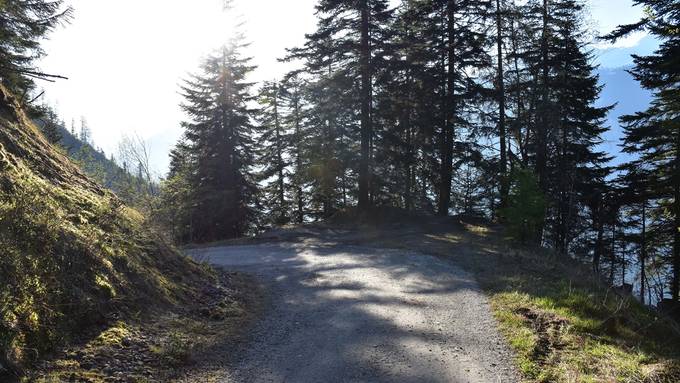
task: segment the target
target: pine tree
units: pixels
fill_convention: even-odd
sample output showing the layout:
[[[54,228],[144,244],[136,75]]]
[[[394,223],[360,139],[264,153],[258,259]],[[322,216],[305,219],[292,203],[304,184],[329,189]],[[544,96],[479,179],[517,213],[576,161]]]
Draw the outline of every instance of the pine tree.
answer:
[[[490,68],[491,64],[487,51],[488,43],[485,28],[490,9],[490,2],[481,0],[464,1],[444,0],[435,0],[430,3],[430,28],[429,33],[431,44],[435,47],[438,60],[435,64],[439,70],[439,89],[442,124],[438,139],[440,162],[438,185],[438,214],[447,215],[450,207],[452,183],[455,140],[473,131],[477,120],[473,108],[480,103],[484,92],[481,79],[471,74]]]
[[[304,49],[293,50],[293,57],[307,59],[307,68],[314,72],[329,70],[327,80],[336,79],[344,91],[353,93],[355,101],[344,105],[359,116],[360,153],[358,171],[358,190],[357,197],[359,206],[366,207],[370,204],[371,198],[370,192],[372,179],[372,153],[374,133],[372,116],[373,112],[373,85],[377,68],[380,64],[379,52],[383,43],[384,27],[391,16],[387,0],[361,0],[354,3],[340,0],[321,0],[316,8],[319,19],[317,32],[307,36],[308,41]],[[333,131],[335,120],[329,119],[329,134]],[[347,175],[344,171],[339,180],[345,184]],[[347,199],[347,191],[343,189],[343,200]],[[340,73],[333,73],[333,65],[337,68]],[[336,137],[344,138],[345,134]],[[346,189],[346,184],[340,187]],[[338,118],[342,116],[332,116]]]
[[[252,230],[255,220],[256,189],[252,168],[254,163],[253,144],[253,119],[257,113],[248,104],[254,100],[249,91],[251,84],[246,81],[246,77],[253,69],[248,60],[241,57],[240,50],[243,46],[237,39],[215,54],[208,57],[203,64],[200,74],[192,76],[182,88],[185,101],[182,106],[189,119],[183,123],[187,145],[193,159],[192,164],[195,168],[189,173],[192,205],[191,210],[191,237],[198,241],[210,241],[241,236]]]
[[[303,95],[304,89],[304,85],[297,74],[292,74],[284,80],[281,95],[282,102],[288,112],[283,118],[285,126],[287,126],[289,133],[289,138],[290,162],[291,166],[290,185],[293,194],[294,214],[294,220],[298,223],[303,223],[305,220],[305,213],[307,205],[307,194],[305,190],[308,184],[308,179],[306,170],[309,166],[308,155],[308,147],[307,142],[305,101]]]
[[[43,107],[42,116],[40,119],[40,125],[42,132],[45,137],[51,144],[55,145],[59,145],[63,137],[61,130],[63,125],[59,120],[59,118],[56,112],[53,108],[47,106]]]
[[[166,178],[163,182],[161,189],[160,202],[161,200],[160,208],[157,213],[161,216],[162,221],[171,234],[173,239],[179,243],[190,243],[195,241],[194,236],[193,224],[194,218],[193,213],[192,186],[189,181],[196,179],[194,173],[196,168],[190,147],[184,139],[181,139],[170,152],[170,160],[169,171]]]
[[[81,117],[81,126],[80,131],[78,137],[82,142],[87,144],[91,144],[91,130],[89,126],[85,117]]]
[[[602,141],[602,135],[607,129],[603,123],[611,107],[594,107],[601,90],[590,55],[583,40],[581,22],[583,5],[575,0],[551,1],[554,24],[552,40],[556,46],[551,47],[549,71],[553,78],[549,95],[550,111],[554,125],[547,131],[547,147],[553,155],[546,160],[545,183],[544,187],[548,194],[551,207],[548,222],[551,227],[548,236],[560,253],[567,254],[570,243],[594,217],[597,222],[597,215],[589,217],[578,213],[584,211],[580,207],[590,206],[598,210],[606,193],[605,180],[610,170],[606,165],[611,158],[596,149]],[[599,228],[600,223],[596,223],[594,227]]]
[[[674,301],[680,300],[680,121],[677,117],[680,113],[680,91],[677,86],[680,75],[680,19],[677,1],[671,0],[636,0],[636,4],[646,7],[646,17],[636,23],[621,26],[604,38],[614,41],[635,31],[646,30],[656,37],[661,43],[657,51],[648,56],[634,56],[634,67],[630,72],[644,88],[653,91],[654,99],[647,110],[621,118],[625,134],[623,146],[626,152],[638,155],[640,163],[648,172],[644,176],[650,179],[653,202],[649,209],[650,213],[661,218],[659,233],[670,253],[668,258],[671,270],[670,287],[671,296]]]
[[[258,162],[262,168],[260,175],[260,193],[273,222],[280,225],[288,222],[290,218],[289,212],[288,189],[290,176],[289,172],[290,144],[290,136],[284,123],[281,92],[281,88],[279,82],[265,82],[259,93],[259,102],[261,110],[258,116],[259,129],[258,146]]]
[[[500,170],[501,188],[500,192],[501,202],[501,207],[505,207],[507,202],[507,197],[509,192],[508,175],[507,136],[506,113],[505,77],[504,64],[504,42],[505,40],[503,19],[506,12],[504,1],[499,0],[495,0],[496,42],[496,54],[497,68],[495,89],[498,106],[498,128],[500,159]]]
[[[69,7],[64,7],[62,0],[37,0],[33,1],[11,0],[0,1],[0,81],[6,86],[17,94],[24,94],[33,88],[33,79],[49,79],[58,76],[53,76],[43,73],[33,65],[36,60],[45,54],[40,46],[41,40],[60,23],[69,21],[73,10]]]

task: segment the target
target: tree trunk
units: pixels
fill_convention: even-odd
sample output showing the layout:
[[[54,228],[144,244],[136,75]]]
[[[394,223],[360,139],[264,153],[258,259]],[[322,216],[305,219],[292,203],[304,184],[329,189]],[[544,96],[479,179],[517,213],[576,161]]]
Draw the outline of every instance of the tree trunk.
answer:
[[[676,132],[676,150],[674,163],[675,169],[673,179],[672,179],[674,191],[674,200],[673,205],[674,221],[673,234],[674,232],[673,251],[673,271],[671,287],[672,298],[675,302],[679,300],[680,290],[680,132]]]
[[[503,46],[502,25],[501,0],[496,0],[496,28],[497,58],[498,62],[497,73],[498,77],[497,82],[497,91],[499,110],[498,132],[500,143],[500,170],[501,184],[500,191],[501,196],[500,207],[505,208],[509,191],[509,182],[507,172],[507,168],[506,123],[506,112],[504,75],[503,58]]]
[[[600,271],[600,266],[603,249],[604,226],[603,221],[602,203],[600,198],[598,202],[597,221],[596,227],[597,233],[596,245],[594,250],[593,265],[594,272],[599,275]]]
[[[278,110],[278,86],[275,84],[274,105],[275,131],[276,138],[278,169],[278,195],[280,207],[280,214],[279,218],[280,223],[286,222],[285,195],[284,162],[283,164],[282,148],[283,144],[281,138],[280,126]]]
[[[612,285],[614,284],[614,274],[616,263],[616,224],[615,222],[612,226],[612,231],[611,236],[612,234],[611,251],[610,268],[609,277],[609,284]]]
[[[368,0],[361,0],[361,23],[360,27],[361,31],[360,54],[361,88],[361,156],[359,174],[359,193],[358,204],[360,208],[367,208],[370,204],[369,194],[370,182],[370,150],[372,134],[371,115],[371,89],[372,77],[370,65],[370,54],[371,54],[369,30],[369,7]]]
[[[647,256],[646,231],[646,202],[647,201],[643,200],[642,209],[642,218],[641,241],[641,245],[639,261],[640,263],[640,299],[642,304],[646,303],[645,302],[645,291],[646,273],[646,269],[645,265]]]
[[[302,181],[300,178],[303,170],[302,157],[302,138],[301,134],[299,101],[296,94],[294,103],[296,148],[296,176],[297,180],[296,184],[297,188],[297,223],[304,223],[304,198],[302,186]]]
[[[455,111],[456,107],[455,96],[455,64],[456,60],[455,43],[455,0],[447,0],[447,25],[448,47],[447,51],[448,59],[448,65],[446,81],[445,115],[446,121],[444,139],[444,143],[440,182],[438,215],[447,217],[451,200],[452,175],[453,161],[453,144],[455,133]]]
[[[543,0],[542,15],[542,33],[540,45],[541,59],[541,78],[540,82],[541,96],[541,103],[538,111],[536,139],[537,140],[536,169],[539,180],[539,185],[544,193],[547,189],[547,136],[548,112],[547,108],[549,91],[548,86],[549,71],[548,62],[548,0]]]

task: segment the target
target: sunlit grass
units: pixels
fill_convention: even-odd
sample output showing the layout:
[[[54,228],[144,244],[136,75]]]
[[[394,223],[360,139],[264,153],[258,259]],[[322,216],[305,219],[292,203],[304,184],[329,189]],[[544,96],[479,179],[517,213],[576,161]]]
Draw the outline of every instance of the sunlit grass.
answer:
[[[487,232],[486,237],[478,234],[486,231],[463,224],[460,229],[452,229],[445,233],[427,234],[405,238],[391,238],[403,246],[450,258],[475,275],[481,286],[489,295],[492,309],[500,328],[516,355],[516,365],[527,382],[669,382],[680,382],[678,363],[680,337],[677,330],[667,321],[658,319],[655,314],[630,297],[620,297],[594,278],[588,267],[570,259],[557,256],[544,249],[517,249],[502,238],[502,233]]]

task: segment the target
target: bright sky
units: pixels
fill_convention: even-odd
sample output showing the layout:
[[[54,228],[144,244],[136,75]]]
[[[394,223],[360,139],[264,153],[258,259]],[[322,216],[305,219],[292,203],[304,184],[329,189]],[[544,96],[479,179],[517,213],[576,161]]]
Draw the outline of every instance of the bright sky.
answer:
[[[178,106],[181,101],[178,86],[187,73],[195,71],[202,57],[228,40],[235,24],[233,15],[239,15],[244,24],[242,30],[252,45],[247,52],[259,67],[251,80],[258,81],[280,78],[290,67],[276,61],[285,54],[285,49],[303,44],[305,34],[315,29],[314,6],[317,0],[236,0],[236,9],[226,13],[222,11],[222,0],[65,0],[76,9],[72,23],[54,32],[44,46],[48,55],[40,64],[45,72],[68,76],[69,80],[40,84],[46,91],[45,101],[55,106],[67,124],[84,116],[93,132],[93,140],[108,153],[115,153],[122,134],[138,133],[152,143],[152,161],[160,176],[167,167],[167,152],[181,134],[179,123],[184,117]],[[594,28],[604,32],[609,31],[619,24],[636,21],[642,12],[638,7],[632,7],[632,0],[590,0]],[[616,44],[621,48],[634,48],[644,36],[635,36]]]

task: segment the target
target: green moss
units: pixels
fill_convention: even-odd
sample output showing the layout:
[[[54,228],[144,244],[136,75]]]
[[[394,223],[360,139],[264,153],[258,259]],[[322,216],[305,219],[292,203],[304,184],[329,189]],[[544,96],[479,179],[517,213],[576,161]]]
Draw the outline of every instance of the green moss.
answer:
[[[99,334],[92,343],[93,345],[98,346],[103,346],[120,345],[124,339],[130,336],[130,332],[124,322],[118,321],[110,327]]]
[[[48,145],[0,84],[0,99],[12,113],[0,115],[0,248],[2,252],[0,259],[0,340],[0,364],[7,366],[29,365],[35,361],[35,355],[45,355],[56,346],[83,335],[83,329],[95,324],[105,323],[108,317],[124,318],[132,313],[147,312],[150,308],[190,301],[197,286],[212,278],[211,274],[165,244],[145,228],[144,219],[139,213],[122,205],[116,197],[89,179],[63,155]]]

